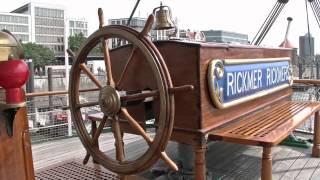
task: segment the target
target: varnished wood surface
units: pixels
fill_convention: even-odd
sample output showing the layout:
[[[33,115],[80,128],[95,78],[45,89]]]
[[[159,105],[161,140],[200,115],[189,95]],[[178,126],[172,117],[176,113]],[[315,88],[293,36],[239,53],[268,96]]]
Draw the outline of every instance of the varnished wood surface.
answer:
[[[312,156],[315,157],[320,157],[320,117],[319,112],[316,112],[314,122],[314,130],[313,147]]]
[[[174,99],[172,93],[168,92],[172,89],[171,79],[162,57],[150,39],[147,34],[151,27],[154,19],[153,15],[150,15],[144,29],[141,33],[129,27],[115,25],[102,27],[90,36],[87,40],[80,48],[71,69],[69,89],[70,110],[74,126],[83,144],[87,150],[99,164],[109,168],[111,171],[123,174],[129,174],[144,171],[160,158],[158,152],[164,151],[166,145],[170,138],[173,126],[174,114]],[[83,121],[80,108],[85,106],[79,103],[79,91],[80,83],[79,76],[83,70],[98,87],[103,87],[93,75],[84,65],[87,57],[92,48],[102,41],[103,39],[104,55],[106,70],[107,86],[101,88],[100,98],[104,98],[101,102],[101,109],[104,113],[112,122],[112,128],[116,141],[117,155],[117,159],[109,158],[97,148],[91,144],[94,140],[88,134]],[[160,115],[157,121],[157,130],[148,151],[142,154],[140,158],[134,159],[125,159],[122,139],[121,135],[123,131],[120,126],[120,119],[124,117],[128,120],[130,117],[131,122],[135,122],[137,126],[132,126],[131,129],[135,130],[135,127],[140,127],[137,121],[143,121],[145,118],[136,118],[133,113],[131,117],[132,110],[128,108],[127,113],[127,104],[138,100],[141,102],[148,97],[144,95],[140,92],[150,89],[156,90],[158,93],[159,106],[158,111]],[[106,46],[107,39],[119,37],[131,43],[132,53],[123,53],[120,60],[112,60],[112,56],[109,56],[109,51]],[[138,77],[136,72],[143,72],[148,70],[150,76],[145,76]],[[130,81],[123,82],[130,71],[135,73],[130,77]],[[135,51],[140,58],[136,59],[132,59],[130,54],[134,54]],[[127,66],[134,64],[132,60],[136,60],[138,67],[134,68]],[[120,91],[123,91],[131,97],[119,96]],[[102,20],[102,10],[99,8],[99,19]],[[117,63],[121,61],[124,66],[121,69]],[[147,67],[140,70],[142,64],[147,64]],[[144,131],[141,127],[138,131],[140,135]],[[145,78],[147,83],[152,79],[151,84],[145,83]],[[157,94],[149,94],[150,97]],[[100,137],[97,133],[94,137]],[[92,106],[99,103],[90,104]],[[134,86],[129,85],[134,83]],[[153,79],[148,77],[154,77]],[[129,55],[129,57],[124,56]]]
[[[292,82],[300,84],[315,85],[320,85],[320,80],[314,79],[297,79]]]
[[[30,138],[28,132],[28,127],[26,118],[27,116],[25,107],[19,109],[15,117],[14,124],[13,135],[12,137],[8,137],[5,125],[5,118],[3,112],[0,113],[0,180],[13,180],[17,179],[22,180],[34,180],[34,173],[32,159]]]
[[[258,112],[245,117],[235,121],[209,133],[209,139],[220,139],[224,141],[247,144],[255,145],[268,146],[273,146],[279,144],[290,133],[313,114],[320,109],[320,103],[284,101],[275,105],[273,105],[269,108],[265,108]]]
[[[271,94],[258,99],[247,102],[240,105],[229,108],[223,109],[223,110],[215,108],[211,101],[207,85],[207,70],[209,62],[213,59],[245,59],[266,58],[287,57],[291,57],[291,52],[289,49],[269,48],[241,46],[233,46],[217,48],[213,48],[209,46],[210,47],[202,47],[199,51],[199,74],[200,90],[201,94],[200,98],[201,118],[201,129],[207,132],[220,125],[233,120],[239,117],[253,112],[260,108],[261,108],[277,101],[278,100],[286,98],[292,94],[292,92],[290,88],[280,91]]]
[[[175,122],[174,127],[192,129],[200,129],[200,120],[199,122],[200,115],[199,102],[197,97],[199,97],[199,88],[197,65],[198,49],[192,46],[191,47],[185,44],[178,44],[174,43],[164,44],[156,44],[156,45],[162,55],[171,77],[174,86],[191,85],[195,87],[193,91],[175,92],[175,111],[179,113],[175,113]],[[149,65],[139,51],[137,51],[132,57],[131,63],[128,65],[127,70],[122,79],[123,82],[122,89],[130,91],[149,89],[155,89],[156,87],[155,80]],[[130,54],[131,48],[128,46],[111,51],[110,55],[113,65],[114,75],[115,81],[118,81],[121,72],[124,68],[127,59],[126,55]],[[143,103],[128,108],[129,111],[135,119],[143,119]],[[153,105],[155,112],[158,113],[158,101],[156,98]]]
[[[207,70],[210,60],[215,59],[228,59],[226,58],[239,59],[270,58],[281,57],[290,57],[291,53],[290,49],[277,48],[265,48],[254,46],[247,46],[220,44],[192,43],[176,41],[160,41],[155,43],[163,57],[168,68],[174,86],[189,85],[193,86],[194,90],[190,92],[181,92],[175,94],[175,118],[173,137],[176,131],[193,131],[199,134],[204,134],[216,127],[227,122],[254,111],[276,101],[290,96],[292,92],[290,88],[278,92],[259,99],[244,103],[239,106],[222,110],[216,109],[212,103],[208,92],[207,81]],[[131,57],[133,58],[131,64],[123,78],[124,89],[130,89],[128,90],[155,88],[153,75],[151,75],[150,68],[142,59],[141,53],[137,52]],[[126,55],[130,54],[131,48],[129,45],[115,50],[110,53],[113,66],[115,82],[119,77],[121,72],[125,65]],[[141,119],[143,109],[140,105],[140,109],[136,107],[135,110],[129,110],[137,119]],[[155,100],[155,107],[157,107],[157,100]],[[137,69],[143,69],[143,71],[137,71]]]
[[[203,136],[219,126],[229,123],[239,118],[253,113],[272,104],[276,104],[286,99],[289,99],[292,94],[292,88],[287,88],[265,96],[230,108],[222,109],[217,109],[212,102],[208,92],[207,77],[207,73],[209,62],[214,59],[244,59],[253,60],[257,58],[266,58],[291,57],[292,54],[290,49],[272,48],[265,48],[254,46],[238,46],[222,44],[187,43],[170,41],[155,42],[164,59],[173,82],[173,86],[192,85],[195,89],[191,92],[178,93],[174,94],[175,102],[175,108],[174,127],[171,139],[183,143],[197,145]],[[240,134],[234,134],[230,137],[223,134],[225,131],[219,131],[221,136],[225,140],[247,144],[254,144],[267,143],[270,145],[274,145],[278,143],[300,123],[310,116],[310,112],[303,112],[302,107],[301,112],[298,116],[293,115],[289,117],[295,120],[293,124],[288,124],[287,119],[275,118],[269,121],[270,125],[275,125],[281,123],[286,124],[282,127],[290,129],[280,131],[280,133],[272,135],[274,131],[270,130],[271,133],[264,139],[256,139],[250,136],[250,138],[245,138]],[[154,90],[155,85],[151,75],[148,71],[148,65],[141,60],[142,56],[137,53],[132,56],[131,69],[122,79],[124,83],[124,89],[130,90],[148,88]],[[111,58],[117,65],[113,66],[116,71],[120,71],[122,65],[121,60],[126,59],[123,54],[130,54],[130,47],[128,46],[111,52]],[[204,170],[205,165],[200,162],[206,152],[194,150],[197,154],[198,161],[195,162],[195,174],[197,174],[197,178],[203,179],[205,177]],[[143,109],[136,109],[131,113],[135,116],[143,113]],[[259,118],[253,117],[254,124],[259,125]],[[156,98],[153,104],[155,108],[159,106]],[[133,71],[137,69],[143,69],[143,71]],[[309,111],[309,107],[305,107],[305,111]],[[158,110],[155,110],[157,120]],[[247,125],[241,123],[238,127]],[[311,106],[312,114],[315,110]],[[117,79],[117,73],[113,76]],[[258,126],[255,130],[259,130]],[[267,176],[270,177],[270,172]]]

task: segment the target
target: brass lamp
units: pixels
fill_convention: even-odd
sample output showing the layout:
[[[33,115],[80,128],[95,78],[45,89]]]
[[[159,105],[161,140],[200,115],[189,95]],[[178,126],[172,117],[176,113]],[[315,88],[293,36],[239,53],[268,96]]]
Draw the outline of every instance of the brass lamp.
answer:
[[[23,50],[19,42],[9,31],[3,30],[0,33],[0,87],[1,93],[5,96],[1,98],[0,105],[0,113],[4,115],[4,118],[6,122],[7,133],[9,137],[13,136],[14,123],[15,115],[19,108],[26,106],[25,97],[23,86],[26,82],[28,80],[29,72],[27,64],[23,61]]]
[[[7,61],[10,59],[20,59],[22,55],[22,48],[20,44],[10,32],[5,30],[1,30],[3,31],[0,31],[0,61]]]
[[[166,6],[163,6],[161,2],[159,7],[154,8],[153,13],[155,16],[155,24],[154,29],[157,30],[162,30],[175,29],[174,33],[172,33],[169,37],[174,35],[177,33],[177,29],[172,19],[171,11],[170,7]]]

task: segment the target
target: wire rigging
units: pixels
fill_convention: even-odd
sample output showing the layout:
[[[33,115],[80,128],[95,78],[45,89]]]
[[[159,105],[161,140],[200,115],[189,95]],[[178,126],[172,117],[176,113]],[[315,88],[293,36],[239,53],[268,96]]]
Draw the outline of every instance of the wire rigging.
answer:
[[[309,1],[314,15],[317,23],[320,28],[320,4],[319,0],[313,1],[315,0],[307,0]]]
[[[305,5],[306,13],[307,23],[308,37],[309,51],[310,55],[309,53],[310,57],[312,55],[311,52],[312,54],[311,49],[311,38],[310,29],[309,16],[308,9],[307,0],[305,0]]]
[[[277,18],[283,9],[285,5],[288,1],[289,0],[277,0],[276,4],[274,6],[269,14],[260,28],[258,32],[255,36],[251,42],[251,44],[257,45],[261,45],[260,44],[267,34]]]

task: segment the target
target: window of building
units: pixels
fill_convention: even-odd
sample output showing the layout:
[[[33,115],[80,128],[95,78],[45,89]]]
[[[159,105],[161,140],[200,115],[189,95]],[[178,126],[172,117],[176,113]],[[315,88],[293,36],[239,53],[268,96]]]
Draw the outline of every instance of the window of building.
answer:
[[[74,21],[69,21],[69,25],[70,27],[74,27]]]

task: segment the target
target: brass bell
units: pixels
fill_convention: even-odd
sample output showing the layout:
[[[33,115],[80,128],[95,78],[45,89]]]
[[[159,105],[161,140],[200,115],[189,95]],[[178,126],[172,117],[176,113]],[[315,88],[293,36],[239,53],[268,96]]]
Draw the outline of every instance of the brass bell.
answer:
[[[173,22],[171,14],[171,9],[167,6],[163,6],[161,2],[159,7],[155,8],[153,11],[153,13],[155,16],[156,17],[154,29],[157,30],[171,29],[176,28],[174,23]]]

